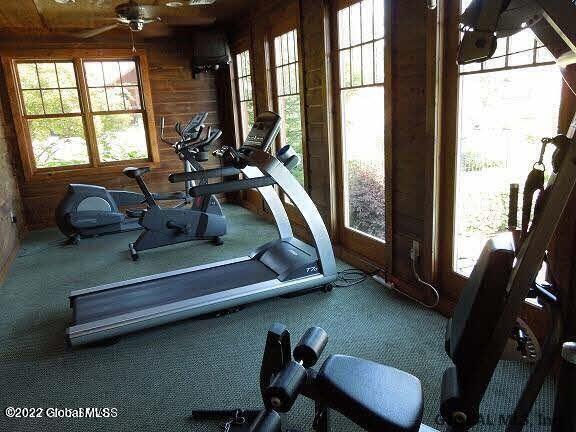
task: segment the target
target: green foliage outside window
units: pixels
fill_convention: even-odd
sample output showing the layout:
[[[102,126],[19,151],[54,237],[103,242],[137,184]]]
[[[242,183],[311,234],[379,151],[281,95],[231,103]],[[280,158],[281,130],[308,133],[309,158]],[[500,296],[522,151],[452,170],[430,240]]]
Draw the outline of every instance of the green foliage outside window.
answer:
[[[90,163],[85,131],[86,125],[80,109],[80,98],[77,87],[74,66],[71,62],[42,62],[40,63],[18,63],[17,68],[25,115],[29,117],[27,122],[29,130],[36,168],[46,168],[64,166],[85,165]],[[105,162],[139,159],[146,159],[148,155],[143,113],[121,113],[123,114],[94,115],[94,122],[100,161]],[[125,71],[124,78],[129,85],[122,87],[115,87],[90,89],[90,97],[93,109],[105,111],[109,110],[140,109],[141,105],[138,85],[135,75],[136,67],[134,61],[119,62],[118,71]],[[77,113],[77,116],[50,116]]]
[[[300,96],[298,95],[279,97],[279,104],[281,108],[281,113],[280,114],[283,118],[284,126],[283,130],[284,138],[284,144],[289,145],[294,149],[300,158],[300,164],[292,170],[292,174],[296,177],[300,184],[304,185],[304,169],[303,158],[302,135],[301,115]]]
[[[505,162],[501,160],[490,159],[486,157],[483,153],[476,151],[468,151],[462,153],[460,162],[462,170],[465,172],[475,172],[490,168],[501,168],[505,167]]]
[[[146,139],[144,131],[143,119],[141,114],[115,114],[111,115],[99,115],[94,117],[97,140],[100,160],[107,162],[138,159],[145,159],[147,155]]]
[[[348,195],[348,225],[352,228],[368,234],[377,238],[382,239],[386,239],[385,224],[386,217],[384,204],[386,201],[384,185],[385,180],[384,173],[384,168],[380,162],[373,162],[352,160],[347,163]]]
[[[87,164],[89,160],[84,131],[84,125],[81,117],[67,117],[63,118],[45,118],[31,119],[28,122],[36,164],[36,168],[48,168],[52,167],[80,165]]]

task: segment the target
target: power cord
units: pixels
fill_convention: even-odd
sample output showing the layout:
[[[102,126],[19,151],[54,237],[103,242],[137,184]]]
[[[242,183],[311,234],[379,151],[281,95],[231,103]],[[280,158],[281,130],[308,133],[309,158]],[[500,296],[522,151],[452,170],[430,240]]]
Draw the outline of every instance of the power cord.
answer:
[[[435,298],[432,304],[425,303],[419,299],[414,297],[399,289],[392,283],[388,282],[385,277],[380,275],[383,270],[377,269],[371,272],[367,272],[354,268],[349,268],[337,273],[337,280],[331,284],[333,288],[351,287],[363,282],[369,278],[372,278],[389,289],[394,291],[427,308],[432,309],[438,306],[440,299],[439,291],[432,285],[422,279],[419,274],[417,268],[417,263],[419,256],[419,245],[415,242],[410,252],[411,269],[414,277],[417,283],[429,289],[433,294]]]
[[[368,273],[358,269],[353,268],[349,268],[344,270],[337,273],[337,280],[330,285],[335,288],[341,288],[350,287],[358,284],[363,282],[369,278],[374,276],[378,274],[380,270]]]
[[[419,247],[416,247],[414,243],[410,252],[410,256],[412,272],[414,277],[418,283],[430,289],[433,294],[435,298],[434,303],[430,305],[423,302],[406,294],[405,295],[423,306],[427,308],[434,308],[438,306],[440,300],[440,296],[438,290],[432,285],[422,279],[419,274],[416,266],[419,256]]]
[[[385,277],[379,274],[375,274],[372,276],[374,280],[389,289],[415,302],[428,309],[432,309],[438,306],[440,299],[439,291],[432,285],[423,280],[420,276],[417,270],[417,263],[419,255],[419,244],[415,241],[410,252],[411,269],[414,277],[418,284],[425,286],[433,292],[435,299],[433,303],[431,304],[426,303],[417,298],[410,295],[396,287],[394,283],[387,281]]]

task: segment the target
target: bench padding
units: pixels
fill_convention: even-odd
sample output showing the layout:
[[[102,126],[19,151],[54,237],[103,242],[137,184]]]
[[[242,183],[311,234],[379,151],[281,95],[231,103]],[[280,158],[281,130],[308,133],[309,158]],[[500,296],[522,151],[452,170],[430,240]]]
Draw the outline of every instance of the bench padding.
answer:
[[[323,401],[328,407],[338,411],[368,431],[391,432],[418,432],[421,425],[423,410],[423,396],[421,384],[418,378],[397,369],[359,358],[341,355],[333,355],[326,360],[317,375],[317,382],[319,393],[323,395]]]

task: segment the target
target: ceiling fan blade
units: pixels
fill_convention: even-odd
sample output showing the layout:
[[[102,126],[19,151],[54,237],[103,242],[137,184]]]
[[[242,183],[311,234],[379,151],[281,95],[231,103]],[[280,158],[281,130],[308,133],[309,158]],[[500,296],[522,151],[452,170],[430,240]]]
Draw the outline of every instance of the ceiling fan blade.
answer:
[[[153,19],[147,19],[149,18],[142,19],[142,20],[145,25],[147,24],[158,23],[164,21],[159,17],[157,17]]]
[[[86,39],[91,38],[121,26],[121,24],[119,23],[115,23],[110,25],[98,28],[88,30],[77,33],[71,34],[72,35],[77,38],[82,39]]]
[[[214,4],[217,1],[215,0],[188,0],[188,4],[191,6],[202,6]]]

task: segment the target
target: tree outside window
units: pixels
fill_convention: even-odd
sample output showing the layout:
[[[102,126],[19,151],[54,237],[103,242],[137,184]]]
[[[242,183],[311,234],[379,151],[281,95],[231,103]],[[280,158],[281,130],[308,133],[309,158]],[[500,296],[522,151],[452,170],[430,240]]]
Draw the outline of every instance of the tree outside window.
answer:
[[[22,123],[29,135],[34,168],[44,170],[58,168],[89,166],[132,160],[149,160],[148,140],[145,122],[145,112],[142,100],[138,64],[135,59],[97,61],[87,60],[61,60],[47,61],[19,60],[15,62],[16,86],[20,99]]]

